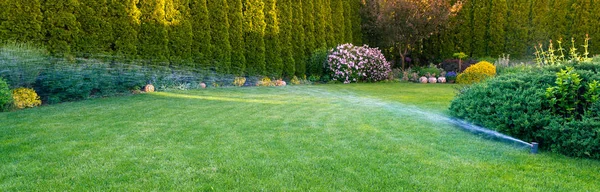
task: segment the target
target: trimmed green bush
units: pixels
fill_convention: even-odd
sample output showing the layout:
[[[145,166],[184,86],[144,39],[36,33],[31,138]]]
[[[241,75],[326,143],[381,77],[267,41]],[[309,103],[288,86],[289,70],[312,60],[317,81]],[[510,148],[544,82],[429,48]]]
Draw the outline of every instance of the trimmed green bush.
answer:
[[[596,71],[600,68],[600,64],[586,64],[585,67],[580,68],[576,64],[574,73],[581,75],[581,85],[589,85],[576,88],[575,92],[563,92],[566,94],[556,94],[558,90],[562,90],[559,83],[570,84],[576,80],[568,80],[563,77],[557,80],[556,67],[530,69],[504,74],[490,80],[464,88],[451,104],[450,110],[454,116],[470,121],[474,123],[518,138],[528,142],[534,141],[539,142],[541,148],[564,154],[569,156],[599,159],[600,146],[597,142],[600,138],[598,131],[599,108],[598,100],[588,99],[600,96],[600,92],[590,88],[589,84],[600,79],[600,75]],[[575,106],[559,104],[561,99],[568,103],[575,102]],[[595,65],[595,71],[585,70],[591,65]]]

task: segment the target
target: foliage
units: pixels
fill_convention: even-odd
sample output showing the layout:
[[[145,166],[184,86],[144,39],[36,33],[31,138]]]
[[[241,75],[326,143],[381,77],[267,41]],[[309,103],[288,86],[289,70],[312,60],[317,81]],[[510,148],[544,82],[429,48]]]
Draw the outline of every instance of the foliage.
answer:
[[[245,71],[246,65],[245,51],[244,32],[243,4],[242,0],[228,0],[227,3],[229,7],[228,17],[230,26],[229,29],[229,34],[232,51],[231,52],[231,66],[230,73],[236,75],[243,75]]]
[[[231,53],[232,49],[231,44],[229,40],[229,29],[230,25],[229,23],[227,9],[228,9],[227,0],[208,0],[207,3],[208,10],[209,10],[211,34],[212,42],[211,41],[212,49],[212,56],[213,62],[211,68],[216,71],[222,73],[228,73],[231,67]]]
[[[328,58],[329,70],[330,70],[334,81],[338,81],[346,83],[363,81],[374,82],[387,79],[389,74],[391,71],[391,67],[379,49],[375,48],[370,48],[366,45],[359,47],[349,44],[343,44],[334,49],[331,50]]]
[[[434,66],[430,66],[428,67],[421,68],[417,71],[419,72],[419,76],[432,76],[436,77],[442,74],[442,70]]]
[[[280,29],[280,34],[281,52],[282,62],[281,71],[283,77],[289,78],[295,75],[295,64],[296,62],[294,58],[293,29],[292,23],[293,21],[293,11],[291,5],[294,1],[292,0],[277,0],[277,6],[279,10],[281,24]],[[312,18],[306,18],[309,20],[306,22],[312,24]],[[306,48],[311,50],[314,48],[308,46]]]
[[[445,77],[446,77],[447,80],[456,80],[457,76],[456,72],[452,71],[450,72],[448,72]]]
[[[298,77],[296,76],[295,76],[291,79],[290,83],[293,85],[299,85],[301,83]]]
[[[244,77],[236,77],[234,80],[233,85],[240,87],[244,86],[244,85],[246,82],[246,78]]]
[[[30,88],[17,88],[12,91],[12,95],[14,102],[14,106],[19,109],[28,108],[32,108],[41,105],[42,102],[41,102],[40,98],[34,90]]]
[[[260,0],[244,0],[244,5],[245,9],[244,14],[244,38],[246,43],[245,45],[246,51],[245,49],[247,64],[247,68],[246,73],[251,76],[260,75],[264,75],[265,73],[266,61],[264,36],[266,27],[264,9],[264,3]]]
[[[275,86],[275,82],[274,82],[268,77],[264,77],[258,81],[257,86],[261,86],[268,87]]]
[[[306,46],[305,42],[306,42],[305,30],[303,25],[304,21],[304,17],[303,8],[304,4],[301,0],[296,3],[292,3],[293,17],[292,22],[293,38],[294,58],[295,64],[294,68],[295,72],[295,76],[302,76],[306,74],[306,67],[307,53],[302,50],[306,50]]]
[[[327,59],[329,52],[330,51],[326,48],[319,48],[312,52],[307,65],[307,75],[311,76],[315,75],[316,76],[321,76],[325,74],[326,73],[327,65]]]
[[[452,103],[450,109],[454,116],[466,119],[475,123],[510,135],[526,141],[534,141],[539,142],[542,148],[570,156],[592,158],[599,158],[597,153],[600,149],[598,142],[598,99],[600,95],[598,91],[598,81],[600,77],[597,71],[600,65],[594,63],[596,70],[589,70],[591,65],[583,67],[575,65],[565,69],[557,67],[533,68],[512,73],[506,73],[488,81],[465,88]]]
[[[486,61],[483,61],[471,66],[465,70],[465,71],[457,76],[457,83],[462,84],[471,84],[479,82],[490,77],[492,77],[496,75],[496,67],[492,64]]]
[[[1,76],[0,78],[0,111],[7,111],[11,106],[13,102],[13,100],[12,93],[9,86],[6,82]]]
[[[454,71],[459,73],[462,72],[472,65],[478,63],[478,61],[473,59],[464,60],[458,59],[447,59],[442,62],[440,67],[445,71]],[[459,63],[460,65],[460,71],[459,68]]]
[[[369,0],[365,7],[367,14],[376,20],[372,23],[367,23],[368,27],[375,31],[380,31],[379,35],[383,35],[381,44],[388,47],[394,47],[401,58],[402,68],[404,68],[405,56],[417,48],[417,44],[430,37],[441,32],[441,30],[448,26],[448,21],[458,13],[462,7],[461,1],[454,3],[443,0],[422,1],[404,0]]]
[[[270,76],[279,77],[283,76],[283,61],[281,55],[280,31],[280,17],[277,10],[276,6],[277,0],[262,0],[265,4],[265,10],[264,8],[266,26],[264,40],[265,38],[266,64],[266,74]]]
[[[198,66],[204,67],[208,67],[212,57],[212,51],[211,46],[212,38],[210,32],[210,28],[205,26],[210,26],[210,19],[207,4],[207,0],[190,0],[190,17],[192,20],[192,29],[194,33],[191,48],[193,60],[197,63]],[[232,37],[236,38],[238,34],[233,34]],[[233,26],[232,30],[235,32],[236,26]],[[237,41],[232,41],[232,43],[237,43]]]

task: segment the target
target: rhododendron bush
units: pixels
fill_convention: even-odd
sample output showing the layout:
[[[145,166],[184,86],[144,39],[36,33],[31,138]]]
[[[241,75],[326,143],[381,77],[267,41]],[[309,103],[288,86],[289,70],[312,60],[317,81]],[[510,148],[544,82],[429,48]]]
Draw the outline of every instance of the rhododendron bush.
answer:
[[[360,47],[349,44],[343,44],[331,50],[328,59],[329,69],[332,75],[331,76],[334,81],[340,81],[345,83],[365,81],[374,82],[384,80],[388,78],[391,71],[391,65],[385,58],[379,49],[375,48],[371,48],[366,45]]]

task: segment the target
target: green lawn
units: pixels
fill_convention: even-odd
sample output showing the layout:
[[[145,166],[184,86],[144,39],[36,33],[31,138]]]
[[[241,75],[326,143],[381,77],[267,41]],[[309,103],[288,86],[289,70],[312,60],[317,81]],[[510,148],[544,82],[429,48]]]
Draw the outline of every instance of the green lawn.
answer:
[[[0,114],[0,191],[114,191],[187,190],[242,191],[416,191],[594,191],[600,189],[600,161],[570,158],[550,153],[530,155],[526,149],[502,142],[488,140],[456,128],[415,111],[422,109],[431,113],[444,114],[457,90],[451,85],[396,84],[367,84],[300,86],[280,88],[226,88],[136,95],[126,97],[99,99],[43,107]]]

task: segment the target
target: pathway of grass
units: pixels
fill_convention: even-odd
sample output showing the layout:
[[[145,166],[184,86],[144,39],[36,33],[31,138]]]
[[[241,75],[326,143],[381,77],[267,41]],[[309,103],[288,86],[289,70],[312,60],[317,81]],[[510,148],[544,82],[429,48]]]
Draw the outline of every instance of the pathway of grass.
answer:
[[[454,128],[450,125],[432,121],[397,106],[411,105],[442,114],[456,91],[451,85],[389,84],[357,84],[351,85],[329,85],[276,88],[230,88],[147,94],[70,103],[0,114],[0,191],[27,190],[125,190],[217,190],[272,191],[295,190],[329,191],[342,190],[377,191],[385,190],[470,191],[592,191],[600,188],[600,161],[575,159],[553,154],[530,155],[527,151],[505,143],[490,141]]]

